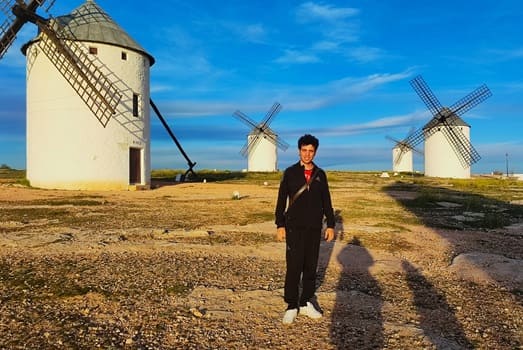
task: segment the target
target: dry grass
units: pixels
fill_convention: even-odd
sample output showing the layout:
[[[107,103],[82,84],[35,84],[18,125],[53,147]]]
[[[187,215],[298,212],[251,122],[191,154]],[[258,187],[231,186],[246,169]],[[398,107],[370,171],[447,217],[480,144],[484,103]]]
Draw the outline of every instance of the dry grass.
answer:
[[[317,349],[414,348],[437,349],[449,348],[516,349],[522,346],[523,313],[522,285],[464,280],[447,268],[459,253],[476,252],[494,254],[513,259],[523,259],[521,234],[504,226],[523,222],[522,194],[523,183],[496,179],[442,180],[417,177],[383,178],[371,173],[328,172],[337,219],[338,238],[335,244],[323,243],[318,280],[318,297],[325,312],[324,320],[317,322],[302,319],[290,328],[282,329],[280,318],[284,305],[281,299],[285,263],[283,243],[276,242],[272,220],[280,174],[258,174],[201,172],[208,182],[174,184],[169,182],[175,172],[164,171],[157,175],[163,185],[150,191],[118,192],[51,191],[21,187],[4,175],[0,190],[0,348],[120,348],[137,349],[188,348],[312,348]],[[234,190],[242,194],[239,200],[231,199]]]

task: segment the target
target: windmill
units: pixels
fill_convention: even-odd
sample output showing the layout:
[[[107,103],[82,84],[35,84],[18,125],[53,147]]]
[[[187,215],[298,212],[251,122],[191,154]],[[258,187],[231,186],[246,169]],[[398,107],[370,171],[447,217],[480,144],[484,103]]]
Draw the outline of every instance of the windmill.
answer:
[[[131,186],[147,188],[150,184],[150,104],[157,111],[150,98],[149,79],[149,69],[154,63],[154,58],[149,54],[121,28],[92,0],[87,0],[70,14],[53,18],[44,18],[36,13],[47,3],[47,13],[56,0],[0,0],[0,14],[4,14],[6,18],[0,28],[0,58],[9,49],[21,28],[28,23],[34,23],[39,29],[38,36],[23,46],[22,51],[27,57],[27,176],[32,186],[47,188],[80,189],[127,189]],[[182,154],[186,155],[178,142]]]
[[[490,91],[486,85],[482,85],[449,107],[443,107],[420,75],[411,80],[411,85],[430,111],[433,117],[427,124],[403,140],[404,144],[412,149],[424,140],[425,164],[425,176],[456,178],[470,178],[470,167],[481,158],[479,154],[470,142],[470,126],[460,117],[465,113],[492,95]]]
[[[396,145],[392,149],[392,162],[393,168],[391,169],[395,172],[413,172],[413,151],[423,156],[423,153],[417,149],[410,146],[405,140],[416,131],[413,129],[408,133],[407,137],[402,140],[396,139],[390,136],[385,137]]]
[[[238,110],[232,115],[247,125],[251,130],[248,136],[247,141],[240,151],[243,157],[248,157],[248,171],[275,171],[278,169],[277,164],[277,148],[285,152],[289,145],[276,134],[269,126],[283,106],[276,101],[271,108],[266,114],[263,120],[259,123],[257,123],[246,115]]]
[[[109,80],[83,51],[80,45],[73,41],[67,40],[67,35],[61,26],[60,22],[43,18],[36,13],[37,8],[44,4],[47,0],[32,0],[27,4],[23,0],[2,1],[0,7],[7,16],[7,20],[2,24],[0,44],[0,59],[15,40],[18,32],[28,21],[37,25],[41,33],[41,48],[43,52],[69,83],[73,89],[77,90],[78,94],[100,123],[105,127],[113,114],[122,96],[113,83]],[[52,0],[47,8],[47,12],[56,1]]]

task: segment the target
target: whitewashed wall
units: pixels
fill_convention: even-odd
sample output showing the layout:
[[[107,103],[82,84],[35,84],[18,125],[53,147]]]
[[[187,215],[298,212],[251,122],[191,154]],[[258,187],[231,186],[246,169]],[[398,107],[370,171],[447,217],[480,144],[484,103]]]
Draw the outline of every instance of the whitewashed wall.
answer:
[[[448,178],[470,178],[470,166],[464,167],[456,154],[454,149],[441,131],[437,131],[425,140],[425,155],[424,160],[425,176]],[[459,128],[465,137],[470,141],[470,128],[465,126],[452,126],[452,128]],[[457,132],[457,131],[448,130],[450,134]]]
[[[399,146],[392,149],[392,163],[394,172],[413,172],[413,154],[412,150],[407,150],[402,152]]]
[[[141,150],[142,164],[140,185],[146,187],[150,186],[150,153],[149,58],[142,54],[111,45],[85,43],[86,48],[90,45],[98,49],[97,59],[104,64],[103,70],[124,94],[115,115],[104,128],[76,93],[43,53],[39,51],[38,45],[32,43],[27,52],[27,177],[32,186],[40,188],[105,190],[129,188],[129,156],[130,148],[137,148]],[[139,117],[132,116],[132,101],[133,93],[137,93],[139,97]],[[127,52],[127,60],[122,60],[122,51]]]
[[[256,147],[248,153],[248,171],[253,172],[259,171],[260,172],[272,172],[277,170],[277,148],[275,144],[261,136],[259,141]],[[254,135],[249,135],[247,142],[251,143],[251,139],[255,137]]]

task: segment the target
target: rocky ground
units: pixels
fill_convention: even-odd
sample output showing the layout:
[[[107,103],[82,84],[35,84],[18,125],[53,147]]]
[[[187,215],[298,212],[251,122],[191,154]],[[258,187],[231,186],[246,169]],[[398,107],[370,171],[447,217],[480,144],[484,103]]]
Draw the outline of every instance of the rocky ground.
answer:
[[[325,315],[319,321],[299,316],[291,326],[283,326],[281,320],[285,306],[281,297],[285,267],[284,244],[276,241],[272,215],[278,185],[276,181],[262,182],[164,184],[152,190],[132,192],[95,192],[39,190],[8,184],[0,185],[0,348],[5,349],[344,349],[523,349],[523,252],[520,204],[502,210],[517,210],[503,228],[453,227],[458,219],[447,215],[448,225],[438,225],[428,218],[403,203],[418,199],[420,188],[397,187],[394,179],[353,179],[330,182],[338,220],[336,242],[322,242],[319,268],[317,300]],[[448,211],[452,205],[441,204],[432,210]],[[467,210],[461,217],[480,217]],[[240,192],[240,199],[231,198],[234,191]]]

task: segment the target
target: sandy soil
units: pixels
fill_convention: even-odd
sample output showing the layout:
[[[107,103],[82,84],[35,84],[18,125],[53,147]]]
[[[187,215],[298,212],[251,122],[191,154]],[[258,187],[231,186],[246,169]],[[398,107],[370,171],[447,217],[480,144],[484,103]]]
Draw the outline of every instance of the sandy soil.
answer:
[[[336,242],[322,242],[319,267],[317,300],[325,315],[317,321],[300,316],[292,326],[282,326],[281,319],[285,306],[282,299],[283,276],[285,270],[284,243],[276,241],[272,215],[278,183],[235,183],[185,183],[161,186],[153,190],[132,192],[94,192],[41,190],[0,184],[0,349],[42,348],[205,349],[473,349],[523,349],[523,251],[521,225],[495,230],[455,230],[436,228],[412,221],[387,225],[387,217],[396,215],[413,216],[394,203],[398,197],[414,197],[414,193],[398,192],[386,194],[364,183],[339,184],[332,189],[335,207],[339,210]],[[350,208],[357,205],[369,205],[367,214],[351,218]],[[378,203],[387,203],[387,212],[381,214]],[[233,191],[238,191],[242,199],[232,200]]]

